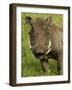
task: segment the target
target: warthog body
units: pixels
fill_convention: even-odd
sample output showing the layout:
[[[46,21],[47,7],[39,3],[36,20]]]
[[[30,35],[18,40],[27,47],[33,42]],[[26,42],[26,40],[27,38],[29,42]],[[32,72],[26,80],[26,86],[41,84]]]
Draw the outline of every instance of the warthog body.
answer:
[[[59,70],[60,74],[63,74],[63,33],[62,28],[59,27],[54,24],[53,25],[52,18],[53,17],[49,17],[45,20],[41,18],[36,18],[34,21],[30,18],[32,17],[26,17],[26,21],[28,25],[29,23],[31,27],[31,30],[29,34],[30,38],[30,42],[31,48],[32,51],[36,58],[37,57],[39,59],[40,59],[42,67],[44,72],[48,72],[48,60],[49,58],[53,58],[53,59],[57,60],[58,68],[58,72]]]

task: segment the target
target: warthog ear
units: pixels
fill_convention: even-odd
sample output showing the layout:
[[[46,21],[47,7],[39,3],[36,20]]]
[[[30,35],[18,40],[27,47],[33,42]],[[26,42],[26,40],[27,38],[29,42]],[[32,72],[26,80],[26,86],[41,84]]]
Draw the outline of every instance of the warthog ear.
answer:
[[[51,25],[52,23],[52,16],[51,16],[47,18],[46,19],[46,25]]]
[[[25,16],[26,23],[31,25],[32,23],[32,18],[27,16],[26,18]]]

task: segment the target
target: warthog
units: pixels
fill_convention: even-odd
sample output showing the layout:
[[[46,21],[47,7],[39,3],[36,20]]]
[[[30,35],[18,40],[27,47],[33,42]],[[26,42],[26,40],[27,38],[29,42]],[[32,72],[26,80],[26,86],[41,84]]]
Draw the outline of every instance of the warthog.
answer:
[[[28,23],[31,27],[31,29],[29,33],[30,39],[30,47],[32,51],[36,58],[37,57],[39,60],[40,58],[41,65],[43,69],[44,72],[48,72],[48,59],[50,58],[54,58],[52,59],[57,60],[57,64],[58,68],[57,67],[59,74],[63,74],[63,32],[62,28],[54,24],[53,23],[52,16],[49,17],[45,19],[39,18],[37,18],[34,20],[33,21],[31,17],[27,17],[25,18],[27,25]]]

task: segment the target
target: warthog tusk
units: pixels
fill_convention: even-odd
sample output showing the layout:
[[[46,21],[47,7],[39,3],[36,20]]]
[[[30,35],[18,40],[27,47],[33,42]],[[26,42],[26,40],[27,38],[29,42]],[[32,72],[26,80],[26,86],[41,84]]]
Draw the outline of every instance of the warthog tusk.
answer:
[[[51,46],[51,41],[49,39],[48,50]]]
[[[46,53],[46,55],[50,52],[51,48],[51,41],[49,39],[48,49]]]
[[[30,45],[30,40],[29,42],[29,47],[32,48],[31,43]]]
[[[46,55],[50,52],[51,48],[47,50],[49,51],[46,52]]]

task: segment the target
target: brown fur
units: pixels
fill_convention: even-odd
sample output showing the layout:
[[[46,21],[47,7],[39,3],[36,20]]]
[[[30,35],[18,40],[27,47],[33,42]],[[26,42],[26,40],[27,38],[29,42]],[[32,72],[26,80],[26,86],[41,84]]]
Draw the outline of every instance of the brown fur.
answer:
[[[29,16],[27,19],[29,18],[29,21],[28,21],[32,28],[32,31],[31,29],[29,36],[30,34],[30,40],[32,48],[32,50],[35,56],[39,59],[40,59],[43,70],[43,71],[48,72],[48,60],[49,58],[53,58],[57,60],[58,66],[58,71],[60,71],[60,74],[63,74],[63,40],[62,36],[63,38],[63,33],[62,28],[59,27],[54,24],[53,25],[52,18],[53,17],[49,17],[45,20],[41,18],[36,18],[35,22],[34,20],[33,22]],[[48,49],[49,40],[50,40],[52,44],[51,45],[51,49],[49,53],[48,54],[47,56],[46,53]]]

